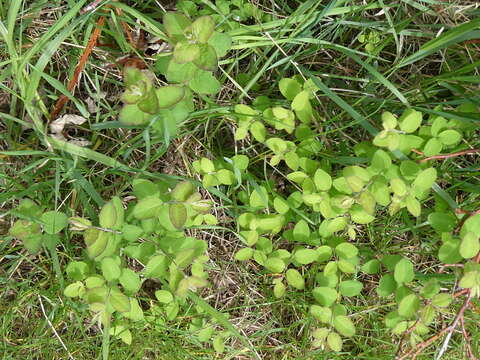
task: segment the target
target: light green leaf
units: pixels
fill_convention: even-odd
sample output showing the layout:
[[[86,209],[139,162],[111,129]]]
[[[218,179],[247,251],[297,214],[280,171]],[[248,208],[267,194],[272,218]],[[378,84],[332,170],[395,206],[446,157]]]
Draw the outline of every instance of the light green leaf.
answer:
[[[417,130],[420,125],[422,121],[422,113],[416,110],[412,109],[407,109],[409,110],[405,110],[399,120],[400,124],[400,129],[405,132],[408,133],[412,133]]]
[[[327,339],[327,343],[331,350],[336,352],[340,352],[342,349],[343,343],[342,338],[338,334],[334,332],[330,332],[328,335]]]
[[[132,270],[127,268],[123,268],[122,271],[119,281],[127,293],[134,294],[140,289],[141,285],[141,281],[139,276],[136,272]]]
[[[166,86],[162,86],[156,90],[157,99],[158,97],[159,107],[162,109],[170,108],[177,104],[185,97],[185,87],[181,86],[171,85]]]
[[[410,261],[410,260],[406,258],[403,258],[395,264],[394,275],[395,281],[399,284],[401,284],[411,282],[414,278],[414,269],[413,265]]]
[[[163,205],[163,202],[156,196],[151,196],[142,199],[138,201],[133,210],[132,214],[136,219],[141,220],[156,217],[158,216]]]
[[[304,248],[299,250],[295,251],[294,256],[295,261],[303,265],[306,265],[316,261],[318,259],[318,255],[317,250]]]
[[[414,294],[411,294],[406,296],[400,301],[398,311],[399,315],[400,315],[406,318],[410,318],[414,316],[418,309],[420,305],[420,301],[418,297]]]
[[[349,297],[359,295],[361,291],[363,288],[363,284],[360,282],[356,280],[346,280],[339,283],[339,291],[341,295]]]
[[[341,335],[349,337],[355,335],[355,327],[352,321],[346,316],[342,315],[339,315],[334,317],[333,322],[334,327],[336,331],[338,331]]]
[[[323,306],[330,307],[337,299],[338,294],[336,290],[328,287],[315,287],[312,292],[313,296],[318,303]]]
[[[41,219],[44,224],[44,231],[48,234],[56,234],[65,228],[68,224],[68,218],[64,213],[56,211],[49,211],[42,214]]]
[[[469,259],[472,258],[476,256],[480,250],[480,243],[479,238],[476,234],[472,232],[468,232],[462,236],[462,239],[460,245],[459,251],[460,255],[465,259]]]
[[[120,277],[121,273],[121,271],[120,267],[116,261],[112,258],[110,257],[106,257],[101,261],[101,265],[102,273],[105,279],[109,282],[116,280]]]
[[[286,279],[288,284],[293,287],[300,290],[304,289],[305,285],[305,282],[303,277],[300,273],[300,272],[295,269],[290,268],[286,272]]]

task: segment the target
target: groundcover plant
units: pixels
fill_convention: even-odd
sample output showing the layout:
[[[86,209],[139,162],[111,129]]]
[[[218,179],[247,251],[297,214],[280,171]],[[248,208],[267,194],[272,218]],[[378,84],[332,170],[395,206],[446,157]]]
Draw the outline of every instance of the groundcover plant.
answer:
[[[480,9],[475,1],[304,1],[252,2],[244,0],[118,1],[0,1],[0,127],[0,201],[0,296],[2,351],[4,359],[472,359],[480,358],[479,303],[480,290],[479,73]]]

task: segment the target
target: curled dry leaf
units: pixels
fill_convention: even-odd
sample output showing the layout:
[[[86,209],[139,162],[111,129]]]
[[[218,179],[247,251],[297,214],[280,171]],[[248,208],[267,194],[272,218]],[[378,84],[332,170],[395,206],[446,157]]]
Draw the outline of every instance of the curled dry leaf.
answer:
[[[83,138],[66,139],[62,133],[62,132],[66,125],[70,124],[79,125],[83,124],[88,120],[83,117],[78,115],[70,114],[66,114],[61,117],[50,123],[51,136],[54,138],[74,144],[78,146],[84,147],[92,144],[91,142]]]

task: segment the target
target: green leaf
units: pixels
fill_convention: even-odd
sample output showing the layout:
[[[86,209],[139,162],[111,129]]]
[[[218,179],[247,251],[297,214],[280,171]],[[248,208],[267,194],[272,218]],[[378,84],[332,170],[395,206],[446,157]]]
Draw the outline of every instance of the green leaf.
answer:
[[[291,108],[296,112],[300,112],[307,111],[311,109],[311,107],[309,99],[309,93],[306,91],[302,91],[296,95],[291,104]]]
[[[137,273],[132,270],[127,268],[123,268],[122,271],[119,281],[127,293],[134,294],[140,289],[141,285],[141,281]]]
[[[184,31],[187,27],[191,25],[191,21],[184,15],[179,13],[173,12],[166,12],[163,18],[163,23],[166,31],[169,37],[171,37],[174,41],[178,41],[185,38],[184,35]]]
[[[317,250],[304,248],[299,250],[295,251],[294,256],[295,261],[303,265],[306,265],[316,261],[318,259],[318,255]]]
[[[210,72],[199,70],[195,77],[189,82],[189,87],[195,92],[201,94],[213,95],[219,92],[221,85],[217,79]]]
[[[294,99],[296,95],[300,93],[302,91],[302,87],[300,83],[297,81],[293,79],[289,78],[282,78],[279,82],[279,89],[281,93],[286,99],[290,100],[290,101]]]
[[[159,190],[158,186],[154,183],[148,180],[144,179],[134,179],[132,184],[133,186],[133,192],[137,199],[142,199],[151,196],[157,195],[159,194]]]
[[[440,232],[450,232],[454,230],[456,226],[456,220],[455,216],[451,215],[450,213],[438,212],[434,212],[428,215],[428,221],[432,227],[436,230]]]
[[[102,273],[105,279],[109,282],[116,280],[120,277],[121,273],[121,271],[120,267],[116,261],[112,258],[110,257],[106,257],[101,261],[101,265]]]
[[[396,282],[392,274],[386,274],[381,277],[377,288],[376,291],[379,296],[384,297],[391,295],[395,290],[396,288]]]
[[[56,211],[50,211],[42,214],[41,219],[44,224],[44,231],[48,234],[56,234],[65,228],[68,224],[68,218],[64,213]]]
[[[193,38],[201,43],[207,43],[214,31],[215,27],[215,23],[212,18],[213,17],[207,16],[202,16],[197,18],[186,31],[191,33],[193,36]]]
[[[199,59],[201,51],[200,50],[200,45],[195,43],[191,43],[187,41],[184,41],[177,43],[174,49],[173,55],[173,59],[176,63],[183,64],[190,62],[193,62]]]
[[[240,261],[244,261],[248,260],[253,256],[254,250],[254,249],[247,247],[248,248],[243,248],[238,251],[237,252],[234,257],[236,260]]]
[[[193,63],[189,62],[181,64],[178,63],[173,60],[170,60],[166,73],[166,77],[169,83],[186,83],[192,79],[193,79],[198,69]]]
[[[341,295],[349,297],[359,295],[362,289],[363,289],[363,285],[361,282],[354,280],[348,280],[340,282],[339,287],[339,291]]]
[[[479,238],[476,234],[472,232],[468,232],[462,236],[462,239],[460,245],[459,251],[460,255],[465,259],[469,259],[472,258],[476,256],[480,250],[480,243]]]
[[[453,296],[451,294],[445,293],[435,295],[432,299],[432,305],[440,307],[448,307],[453,300]]]
[[[197,67],[203,70],[208,71],[215,71],[218,66],[218,62],[217,55],[214,48],[211,45],[205,44],[198,45],[199,51],[199,55],[193,62]]]
[[[437,177],[437,172],[435,168],[427,168],[418,174],[417,178],[414,180],[413,185],[416,191],[421,192],[423,192],[429,190],[435,182]]]
[[[163,202],[156,196],[151,196],[142,199],[138,201],[133,210],[132,214],[136,219],[141,220],[156,217],[159,215],[160,210],[163,206]]]
[[[422,121],[422,113],[413,109],[408,109],[403,113],[399,120],[400,124],[400,129],[405,132],[408,133],[412,133],[417,130],[420,125]]]
[[[254,121],[250,126],[250,131],[255,140],[262,143],[265,141],[267,132],[265,127],[263,123],[259,121]]]
[[[405,198],[407,208],[411,215],[417,217],[421,215],[421,205],[420,203],[414,196],[410,195]]]
[[[329,191],[332,185],[332,179],[330,175],[328,173],[323,170],[319,168],[320,169],[317,169],[314,175],[314,182],[316,187],[318,191]]]
[[[85,291],[84,285],[81,281],[77,281],[77,282],[70,284],[65,288],[64,293],[65,296],[74,298],[75,297],[81,296]]]
[[[456,144],[461,141],[462,136],[460,133],[454,130],[449,129],[449,130],[442,131],[438,136],[438,137],[442,144],[446,145],[447,146],[452,146]]]
[[[295,269],[288,269],[286,272],[286,279],[288,284],[293,287],[300,290],[304,289],[305,285],[305,282],[302,275],[301,276],[300,272]]]
[[[145,277],[148,278],[162,278],[165,274],[169,264],[167,257],[164,255],[159,255],[151,257],[146,266],[144,272]]]
[[[116,311],[123,312],[129,312],[131,308],[131,306],[129,298],[121,292],[118,288],[115,287],[111,289],[111,290],[109,299],[112,306]]]
[[[451,239],[451,240],[444,242],[439,249],[438,258],[442,263],[451,264],[457,263],[463,259],[459,252],[460,240],[456,239]]]
[[[413,265],[410,261],[410,260],[406,258],[402,258],[395,266],[394,273],[394,278],[397,283],[400,284],[411,282],[414,278],[414,269]]]
[[[159,290],[155,291],[155,296],[160,303],[165,304],[171,303],[173,301],[173,297],[172,293],[166,290]]]
[[[286,291],[286,287],[284,283],[280,281],[281,282],[276,283],[273,290],[275,298],[279,299],[280,298],[284,296]]]
[[[423,152],[425,156],[432,156],[437,155],[442,151],[443,145],[442,147],[442,142],[440,141],[436,138],[432,138],[427,141],[427,142],[424,147]]]
[[[271,257],[266,260],[264,265],[266,269],[274,273],[282,273],[286,266],[284,261],[280,258],[276,257]]]
[[[88,264],[82,261],[71,261],[66,268],[66,272],[68,277],[73,280],[80,281],[81,281],[85,279],[89,269]]]
[[[376,259],[372,259],[367,262],[361,267],[361,271],[367,274],[377,274],[380,270],[381,266],[380,261]]]
[[[216,353],[219,354],[223,353],[225,349],[224,339],[222,336],[218,335],[213,339],[212,344]]]
[[[164,86],[156,89],[156,94],[158,99],[159,107],[162,109],[171,108],[182,100],[185,96],[185,87],[181,86],[171,85],[167,85],[169,86]]]
[[[358,204],[355,204],[351,207],[350,212],[351,218],[355,223],[360,224],[367,224],[371,222],[375,219],[375,217],[367,212],[366,212],[362,206]]]
[[[311,233],[308,224],[305,220],[301,219],[303,220],[298,221],[293,230],[293,237],[295,241],[300,242],[307,242],[310,238]]]
[[[320,305],[330,307],[337,299],[338,294],[336,290],[328,287],[317,287],[312,290],[313,297],[315,298],[315,299]]]
[[[336,331],[338,331],[341,335],[349,337],[351,337],[356,334],[355,333],[355,327],[352,321],[346,316],[342,315],[339,315],[334,317],[333,322],[334,327]]]
[[[327,339],[327,343],[329,347],[332,351],[339,352],[343,349],[342,348],[343,342],[341,338],[338,334],[334,332],[330,332],[328,335]]]
[[[343,242],[335,247],[335,251],[338,257],[343,259],[347,259],[355,257],[358,253],[358,249],[356,246],[352,244],[347,242]]]
[[[310,313],[318,320],[324,323],[330,324],[332,316],[332,311],[329,307],[325,307],[317,305],[311,305],[310,309]]]
[[[232,41],[231,37],[227,34],[218,32],[215,31],[210,38],[208,42],[214,48],[217,55],[220,58],[226,55],[229,49],[230,49],[232,45]]]
[[[418,297],[414,294],[411,294],[406,296],[400,301],[398,311],[399,315],[404,316],[402,317],[408,318],[413,317],[417,311],[420,305],[420,301]]]
[[[169,205],[169,215],[171,223],[178,229],[180,229],[184,226],[187,219],[187,210],[184,204],[180,203],[174,203]]]

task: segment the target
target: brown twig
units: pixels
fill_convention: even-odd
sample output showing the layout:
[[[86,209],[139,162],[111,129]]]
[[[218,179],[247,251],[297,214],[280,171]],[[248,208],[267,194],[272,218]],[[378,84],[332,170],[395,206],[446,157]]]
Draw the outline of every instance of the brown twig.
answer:
[[[460,320],[462,332],[464,338],[466,343],[467,352],[467,356],[468,356],[470,360],[477,360],[477,359],[474,355],[471,347],[470,338],[468,332],[466,331],[465,324],[463,316]]]
[[[480,149],[466,149],[468,150],[464,150],[448,154],[444,154],[436,155],[424,158],[419,161],[421,163],[431,160],[442,160],[455,157],[472,154],[480,153]]]
[[[72,78],[69,82],[66,89],[70,92],[72,92],[76,85],[78,81],[80,75],[85,66],[85,64],[94,48],[101,33],[103,26],[105,22],[105,17],[101,16],[97,21],[97,25],[91,35],[89,40],[75,69],[74,74]],[[68,100],[68,97],[62,93],[58,99],[52,112],[50,116],[51,121],[55,120],[58,116],[63,107]]]

